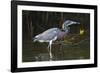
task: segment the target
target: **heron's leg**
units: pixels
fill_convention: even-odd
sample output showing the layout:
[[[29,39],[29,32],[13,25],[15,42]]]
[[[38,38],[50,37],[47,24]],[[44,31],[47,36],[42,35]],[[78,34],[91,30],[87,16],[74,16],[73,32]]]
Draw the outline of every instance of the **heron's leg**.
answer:
[[[47,48],[49,49],[50,45],[50,41]]]
[[[47,48],[48,52],[50,52],[50,48],[49,50],[50,46],[50,41]]]
[[[49,50],[50,60],[52,60],[52,56],[53,58],[51,50],[52,45],[52,39],[49,43],[50,47],[49,49],[51,49]]]

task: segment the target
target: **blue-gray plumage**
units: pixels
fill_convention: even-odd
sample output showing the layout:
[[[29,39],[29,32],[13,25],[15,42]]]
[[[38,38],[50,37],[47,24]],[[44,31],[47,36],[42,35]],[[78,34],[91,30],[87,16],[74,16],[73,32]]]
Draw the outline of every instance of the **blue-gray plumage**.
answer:
[[[70,28],[67,26],[74,24],[79,24],[81,23],[70,20],[66,20],[62,25],[62,29],[56,28],[51,28],[45,31],[44,32],[37,35],[33,38],[34,43],[35,41],[44,42],[49,42],[49,43],[48,47],[49,49],[50,60],[52,60],[52,56],[53,57],[51,52],[51,48],[52,42],[58,40],[56,39],[61,39],[62,38],[68,33]]]

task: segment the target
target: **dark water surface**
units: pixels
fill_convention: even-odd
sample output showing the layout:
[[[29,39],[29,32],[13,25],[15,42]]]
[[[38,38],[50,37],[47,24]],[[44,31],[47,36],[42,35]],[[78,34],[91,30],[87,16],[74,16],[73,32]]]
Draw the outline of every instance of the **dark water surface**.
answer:
[[[67,43],[63,42],[63,44],[62,41],[55,42],[53,43],[52,48],[53,60],[70,60],[85,59],[89,59],[90,57],[90,44],[89,44],[90,42],[88,38],[84,40],[82,40],[79,42],[71,43]],[[48,47],[48,43],[43,43],[35,42],[35,43],[29,40],[26,40],[22,43],[24,43],[23,48],[23,62],[27,62],[38,61],[49,61],[50,59],[48,50],[47,45]],[[57,43],[60,42],[61,42],[61,43]]]

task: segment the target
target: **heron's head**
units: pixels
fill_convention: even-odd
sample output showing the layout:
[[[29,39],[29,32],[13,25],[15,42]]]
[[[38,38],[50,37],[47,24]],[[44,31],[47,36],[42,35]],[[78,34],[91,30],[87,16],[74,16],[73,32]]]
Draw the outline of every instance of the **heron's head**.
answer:
[[[76,24],[80,24],[80,22],[78,22],[70,20],[67,20],[63,23],[62,28],[62,29],[66,30],[68,27],[68,26]]]

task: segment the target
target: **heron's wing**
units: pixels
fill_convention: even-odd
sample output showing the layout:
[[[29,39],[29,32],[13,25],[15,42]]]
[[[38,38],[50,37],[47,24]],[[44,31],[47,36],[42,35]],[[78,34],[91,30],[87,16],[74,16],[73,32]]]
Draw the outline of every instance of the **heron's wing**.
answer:
[[[51,28],[43,32],[43,35],[45,33],[49,33],[54,32],[60,30],[59,28]]]
[[[41,40],[51,40],[55,38],[56,36],[57,38],[57,35],[60,30],[61,29],[56,28],[52,28],[50,29],[49,29],[45,31],[41,34],[42,38],[41,36]]]

